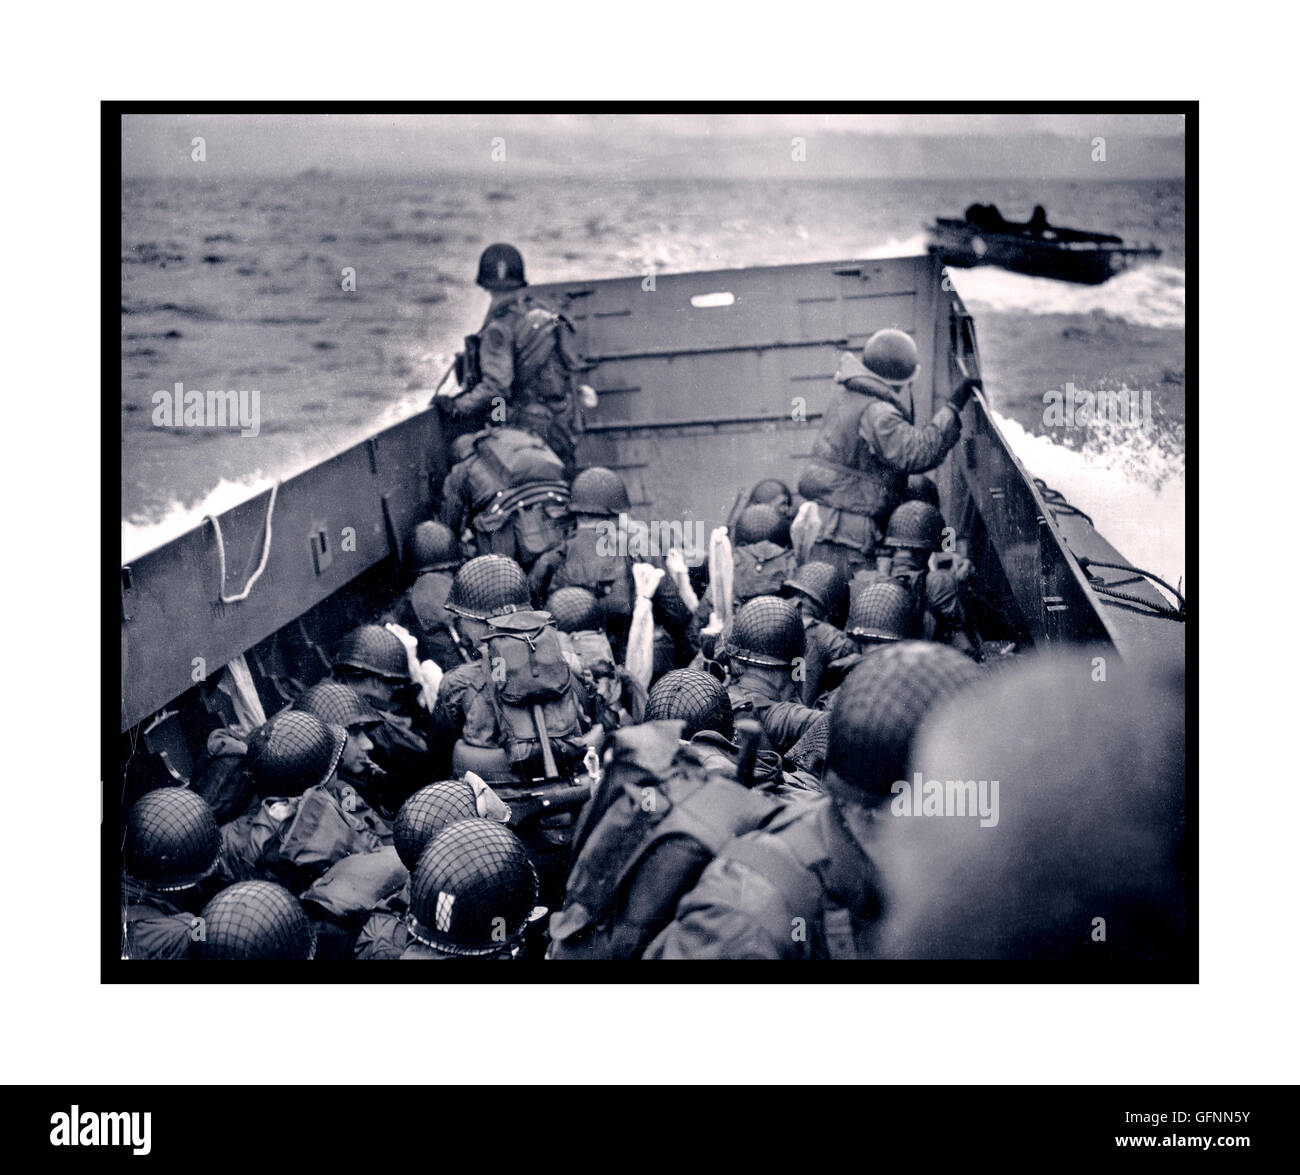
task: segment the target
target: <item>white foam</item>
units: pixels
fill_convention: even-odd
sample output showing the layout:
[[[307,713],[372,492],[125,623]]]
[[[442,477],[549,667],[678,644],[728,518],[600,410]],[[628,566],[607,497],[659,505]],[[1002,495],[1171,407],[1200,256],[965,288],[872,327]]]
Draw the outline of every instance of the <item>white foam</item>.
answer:
[[[1091,516],[1098,531],[1132,564],[1156,573],[1177,587],[1186,574],[1185,541],[1185,458],[1179,450],[1140,430],[1098,431],[1079,449],[1066,447],[1045,436],[1032,434],[1017,422],[994,412],[994,418],[1005,439],[1030,473],[1062,493],[1070,503]]]
[[[168,506],[161,517],[155,520],[136,518],[122,520],[121,536],[121,562],[125,564],[187,532],[209,514],[217,515],[269,489],[273,479],[263,475],[260,469],[245,479],[234,481],[223,479],[201,499],[189,505],[174,499]]]

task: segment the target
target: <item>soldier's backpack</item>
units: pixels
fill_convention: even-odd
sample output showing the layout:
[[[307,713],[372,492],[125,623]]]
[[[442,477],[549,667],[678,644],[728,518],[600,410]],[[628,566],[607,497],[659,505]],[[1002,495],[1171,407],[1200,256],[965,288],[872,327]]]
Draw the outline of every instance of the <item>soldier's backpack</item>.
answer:
[[[756,597],[766,595],[780,595],[784,583],[797,568],[793,551],[768,541],[735,547],[733,551],[733,584],[732,589],[733,609],[738,610],[743,604]]]
[[[583,709],[552,618],[546,612],[520,611],[489,619],[484,662],[489,684],[489,693],[508,760],[516,773],[533,778],[541,774],[545,761],[538,725],[544,725],[551,752],[562,775],[571,772],[588,748],[583,739]]]
[[[598,547],[602,533],[594,528],[580,527],[568,540],[564,549],[564,560],[551,579],[551,589],[566,586],[581,586],[592,592],[601,603],[605,616],[631,617],[635,600],[630,561],[627,557],[614,554],[606,555],[599,552]]]
[[[705,767],[700,751],[679,741],[681,721],[653,721],[621,730],[615,736],[599,790],[584,811],[573,839],[573,859],[563,908],[550,919],[548,959],[635,959],[672,919],[679,899],[693,888],[703,870],[725,844],[741,834],[762,827],[783,809],[779,803]]]
[[[562,460],[541,439],[529,431],[508,427],[487,430],[478,436],[474,451],[505,489],[513,489],[536,482],[565,482],[565,468]]]

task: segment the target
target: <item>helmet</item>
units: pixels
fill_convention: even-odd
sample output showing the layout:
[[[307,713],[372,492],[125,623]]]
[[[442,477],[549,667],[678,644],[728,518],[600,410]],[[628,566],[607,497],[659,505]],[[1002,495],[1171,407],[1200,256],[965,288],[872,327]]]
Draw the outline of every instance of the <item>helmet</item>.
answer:
[[[936,508],[923,501],[914,500],[902,502],[889,517],[884,543],[889,546],[913,548],[928,551],[939,549],[943,529],[945,525],[943,517]]]
[[[127,817],[123,850],[124,870],[129,878],[155,891],[164,892],[191,888],[213,872],[221,852],[221,839],[213,811],[204,799],[183,787],[165,786],[148,793],[135,803]]]
[[[347,733],[344,728],[326,724],[313,714],[300,710],[287,710],[276,715],[256,731],[250,739],[245,765],[259,796],[297,796],[310,788],[324,783],[333,775],[347,742]]]
[[[475,619],[484,620],[531,606],[531,598],[524,570],[514,559],[497,554],[488,554],[471,559],[457,570],[445,604],[446,610],[455,614]]]
[[[807,597],[822,607],[833,627],[843,627],[849,604],[849,587],[846,578],[838,568],[825,562],[811,561],[800,565],[783,584],[783,590],[787,593],[796,592]]]
[[[410,673],[406,647],[396,635],[380,625],[365,624],[349,632],[341,641],[333,663],[335,667],[345,667],[395,681],[408,681]]]
[[[461,561],[459,542],[449,527],[437,520],[427,520],[419,523],[408,537],[406,555],[409,568],[416,572],[448,570],[457,567]]]
[[[788,485],[773,477],[761,480],[752,487],[748,499],[748,504],[766,504],[775,506],[779,509],[783,509],[792,502],[792,495]]]
[[[602,623],[602,610],[594,594],[584,587],[576,586],[565,586],[551,592],[546,603],[546,610],[550,612],[559,631],[567,633],[600,628]]]
[[[414,870],[422,853],[437,833],[451,823],[478,816],[477,797],[473,787],[462,779],[453,779],[426,785],[410,796],[401,806],[392,824],[394,845],[399,857],[408,870]]]
[[[746,507],[740,514],[735,525],[735,540],[738,545],[746,545],[766,541],[781,542],[788,541],[788,522],[776,507],[766,504],[755,504]]]
[[[938,488],[934,481],[925,475],[915,474],[908,477],[904,498],[908,500],[917,500],[926,502],[936,509],[940,509],[940,497]]]
[[[350,686],[340,682],[322,681],[306,689],[292,705],[292,709],[313,715],[326,724],[347,729],[366,728],[378,725],[382,720],[381,715],[358,695]]]
[[[874,800],[888,797],[892,783],[904,777],[910,745],[923,718],[934,704],[982,677],[978,665],[949,646],[926,641],[902,641],[877,651],[850,673],[837,692],[831,712],[826,767],[848,786]]]
[[[912,597],[906,588],[895,580],[882,580],[868,585],[857,593],[852,603],[845,629],[850,636],[877,641],[897,641],[907,639],[911,632],[914,619]]]
[[[612,470],[602,466],[592,466],[581,471],[572,482],[569,506],[570,511],[575,514],[615,516],[630,509],[630,501],[626,487],[619,475]]]
[[[824,768],[828,746],[829,714],[823,713],[809,724],[802,735],[786,754],[786,759],[800,769],[820,777]]]
[[[725,647],[732,659],[759,666],[788,667],[805,652],[805,633],[798,611],[790,601],[774,596],[758,596],[742,606],[734,621]]]
[[[447,825],[435,836],[421,856],[411,877],[408,923],[415,939],[437,950],[456,955],[486,955],[496,953],[521,939],[538,896],[538,877],[520,839],[501,823],[477,817]]]
[[[664,674],[650,690],[644,717],[644,721],[679,720],[685,724],[681,737],[689,739],[703,730],[715,731],[730,740],[734,736],[733,714],[728,692],[715,677],[703,671],[691,669],[677,669]]]
[[[919,365],[919,354],[915,343],[910,335],[898,329],[884,329],[873,334],[864,346],[862,362],[869,370],[887,382],[896,383],[905,383],[913,377]]]
[[[519,288],[526,285],[523,257],[515,247],[506,243],[495,243],[487,247],[480,256],[476,285],[491,291],[501,291]]]
[[[315,954],[315,934],[311,922],[296,898],[284,887],[268,881],[246,881],[229,886],[211,899],[202,911],[203,935],[193,943],[197,957],[207,959],[274,960],[306,961]]]

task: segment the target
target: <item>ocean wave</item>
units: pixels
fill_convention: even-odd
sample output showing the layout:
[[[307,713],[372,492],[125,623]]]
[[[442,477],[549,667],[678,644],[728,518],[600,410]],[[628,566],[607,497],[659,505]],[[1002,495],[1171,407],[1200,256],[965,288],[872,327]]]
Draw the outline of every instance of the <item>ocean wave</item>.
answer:
[[[207,515],[218,515],[267,490],[275,480],[259,471],[244,479],[234,481],[223,479],[199,500],[188,505],[174,498],[158,518],[135,517],[123,520],[121,526],[121,561],[124,565],[189,531]]]
[[[1186,508],[1185,455],[1174,436],[1135,429],[1113,430],[1100,425],[1078,448],[1067,447],[1044,435],[1032,434],[1016,421],[993,412],[1003,436],[1029,472],[1063,494],[1070,503],[1091,516],[1099,532],[1133,565],[1152,571],[1177,586],[1186,576]]]
[[[991,267],[948,270],[954,287],[971,308],[1001,312],[1011,311],[1038,315],[1102,313],[1135,325],[1159,328],[1182,328],[1185,324],[1185,271],[1170,265],[1146,265],[1127,271],[1098,286],[1088,286],[1023,275]]]

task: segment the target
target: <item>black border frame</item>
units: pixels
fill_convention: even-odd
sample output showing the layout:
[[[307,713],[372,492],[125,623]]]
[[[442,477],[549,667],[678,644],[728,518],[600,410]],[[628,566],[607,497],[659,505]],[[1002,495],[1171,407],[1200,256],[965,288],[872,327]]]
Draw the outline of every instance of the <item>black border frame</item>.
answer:
[[[100,881],[100,983],[459,983],[463,982],[556,983],[1199,983],[1200,936],[1199,917],[1199,608],[1187,619],[1186,719],[1187,932],[1183,958],[1152,964],[1110,962],[1084,966],[1040,961],[912,960],[821,961],[794,966],[782,962],[706,961],[645,965],[638,961],[542,962],[506,967],[487,961],[462,960],[461,967],[429,969],[374,962],[361,966],[347,960],[300,963],[123,960],[119,957],[121,805],[102,803]],[[1199,397],[1199,102],[1193,101],[861,102],[483,102],[470,105],[445,102],[213,101],[104,101],[100,104],[101,130],[101,535],[104,551],[119,550],[122,453],[116,422],[120,371],[122,116],[129,114],[437,114],[518,113],[541,114],[721,113],[1062,114],[1171,113],[1185,116],[1186,387],[1192,400],[1186,411],[1188,575],[1199,573],[1199,422],[1193,403]],[[120,566],[105,561],[101,569],[101,654],[102,658],[101,789],[120,772],[116,703],[120,696],[121,646],[110,647],[112,633],[120,630]]]

